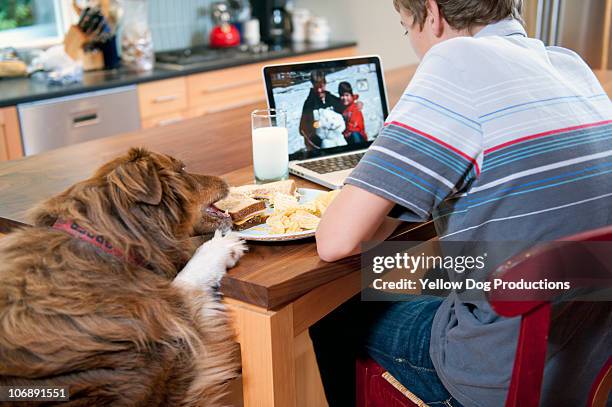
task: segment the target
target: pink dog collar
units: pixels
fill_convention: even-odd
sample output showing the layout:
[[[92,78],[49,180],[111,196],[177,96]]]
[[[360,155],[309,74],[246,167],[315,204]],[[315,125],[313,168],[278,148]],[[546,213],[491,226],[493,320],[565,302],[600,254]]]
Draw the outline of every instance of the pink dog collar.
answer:
[[[128,258],[121,250],[116,248],[102,236],[93,233],[80,226],[74,221],[68,221],[58,218],[52,227],[54,229],[63,231],[77,238],[93,245],[97,247],[106,253],[123,260],[127,259],[132,264],[140,266],[141,264],[131,257]]]

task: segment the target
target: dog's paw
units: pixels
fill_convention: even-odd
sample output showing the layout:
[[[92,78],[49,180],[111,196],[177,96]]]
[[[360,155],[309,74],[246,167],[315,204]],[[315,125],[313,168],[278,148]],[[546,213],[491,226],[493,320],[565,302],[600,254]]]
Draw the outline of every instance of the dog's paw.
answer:
[[[218,229],[212,239],[201,245],[196,251],[194,255],[175,279],[176,283],[185,283],[202,287],[212,287],[218,285],[228,268],[234,267],[242,255],[246,252],[247,248],[246,244],[233,232],[224,233]]]
[[[234,267],[247,250],[247,247],[244,241],[234,232],[224,232],[217,230],[214,236],[210,241],[206,242],[203,246],[208,245],[207,250],[212,250],[216,252],[225,259],[224,262],[226,268],[230,268]]]

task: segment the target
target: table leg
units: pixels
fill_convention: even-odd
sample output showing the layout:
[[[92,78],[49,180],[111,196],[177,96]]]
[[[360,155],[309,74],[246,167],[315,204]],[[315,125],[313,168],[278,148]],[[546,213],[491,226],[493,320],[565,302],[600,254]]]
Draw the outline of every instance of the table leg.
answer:
[[[233,315],[233,322],[241,348],[242,363],[243,397],[245,407],[296,407],[295,364],[294,349],[293,308],[291,304],[277,311],[270,311],[228,299],[227,303]]]

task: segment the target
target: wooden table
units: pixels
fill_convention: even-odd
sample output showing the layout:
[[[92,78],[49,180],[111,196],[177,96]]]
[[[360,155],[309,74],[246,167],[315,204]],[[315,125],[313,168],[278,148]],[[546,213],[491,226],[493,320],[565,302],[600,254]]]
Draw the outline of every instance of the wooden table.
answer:
[[[306,377],[297,378],[296,361],[300,346],[303,342],[308,328],[361,290],[360,269],[360,257],[356,256],[333,263],[326,263],[319,259],[313,239],[291,243],[249,244],[249,252],[223,279],[221,289],[234,313],[234,322],[242,352],[243,394],[246,405],[269,406],[313,406],[320,401],[305,389],[308,385]],[[432,223],[421,224],[406,224],[395,233],[392,239],[416,241],[428,240],[436,236]],[[250,182],[253,176],[250,166],[224,175],[233,184]],[[322,188],[304,180],[296,179],[299,187]],[[296,388],[296,384],[304,387],[301,391]]]
[[[234,315],[234,323],[241,346],[243,369],[243,397],[246,406],[309,406],[323,403],[320,397],[314,401],[308,397],[319,391],[309,387],[312,379],[306,369],[296,368],[303,355],[304,336],[310,326],[360,290],[358,256],[333,263],[325,263],[318,258],[313,239],[291,243],[250,244],[250,251],[222,282],[222,290]],[[86,178],[101,164],[126,151],[129,146],[141,146],[180,157],[191,171],[225,176],[231,184],[240,184],[252,181],[250,129],[249,112],[260,106],[249,106],[169,126],[102,139],[76,145],[15,161],[0,163],[0,233],[7,233],[16,226],[28,225],[23,213],[37,202],[60,192],[70,185]],[[391,107],[395,104],[414,72],[415,66],[388,72],[386,78]],[[427,240],[435,235],[431,224],[409,225],[401,237],[406,240]],[[612,73],[596,72],[608,92],[612,91]],[[306,181],[299,180],[300,186],[313,186]]]

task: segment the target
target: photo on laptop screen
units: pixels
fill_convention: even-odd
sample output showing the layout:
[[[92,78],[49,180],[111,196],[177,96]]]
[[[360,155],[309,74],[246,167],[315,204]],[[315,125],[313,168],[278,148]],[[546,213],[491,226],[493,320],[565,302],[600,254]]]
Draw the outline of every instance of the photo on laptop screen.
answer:
[[[364,58],[310,63],[287,66],[267,67],[264,72],[270,107],[287,111],[287,124],[289,136],[289,152],[292,156],[297,153],[318,151],[341,147],[348,149],[366,148],[380,133],[387,115],[387,104],[379,61],[377,57]]]

